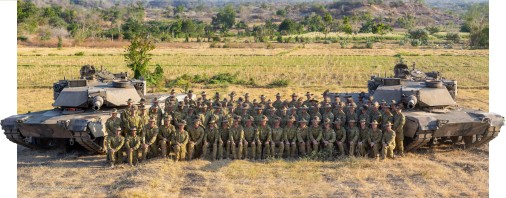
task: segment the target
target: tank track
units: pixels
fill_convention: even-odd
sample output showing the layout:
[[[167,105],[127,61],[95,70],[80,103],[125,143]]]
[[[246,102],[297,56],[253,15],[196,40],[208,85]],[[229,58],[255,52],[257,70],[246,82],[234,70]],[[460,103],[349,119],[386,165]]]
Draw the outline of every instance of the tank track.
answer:
[[[7,131],[4,133],[8,139],[12,142],[25,147],[32,149],[39,149],[41,148],[33,144],[28,143],[25,141],[25,137],[22,136],[20,132],[14,129],[12,129],[7,132]]]
[[[501,129],[496,127],[490,126],[487,131],[479,137],[478,136],[474,137],[473,138],[471,143],[469,144],[471,145],[465,145],[465,148],[468,149],[476,148],[488,143],[492,140],[497,137],[500,131],[498,130]]]
[[[432,133],[425,133],[423,134],[417,134],[413,140],[413,141],[406,145],[405,146],[405,151],[407,152],[414,151],[419,148],[425,145],[432,140]]]
[[[86,149],[92,152],[100,154],[105,154],[105,152],[104,148],[92,140],[91,137],[88,132],[74,132],[74,135],[75,141]]]

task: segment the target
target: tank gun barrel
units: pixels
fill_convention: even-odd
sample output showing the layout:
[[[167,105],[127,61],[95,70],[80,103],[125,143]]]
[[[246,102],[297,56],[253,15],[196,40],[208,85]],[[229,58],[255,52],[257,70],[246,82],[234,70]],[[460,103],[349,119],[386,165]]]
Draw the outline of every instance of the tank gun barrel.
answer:
[[[100,96],[95,96],[93,99],[93,108],[92,106],[93,110],[95,110],[96,111],[100,109],[104,102],[104,99]]]
[[[407,97],[407,108],[409,109],[413,109],[416,105],[418,101],[417,100],[416,96],[412,95],[411,95]]]

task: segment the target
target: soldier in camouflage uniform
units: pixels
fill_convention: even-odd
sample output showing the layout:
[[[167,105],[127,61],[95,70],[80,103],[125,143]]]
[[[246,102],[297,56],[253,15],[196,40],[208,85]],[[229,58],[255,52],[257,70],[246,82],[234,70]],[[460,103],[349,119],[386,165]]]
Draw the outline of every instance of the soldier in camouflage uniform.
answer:
[[[108,148],[109,163],[111,167],[112,168],[113,168],[115,164],[119,162],[122,158],[122,153],[121,149],[124,145],[125,139],[121,134],[121,129],[122,128],[118,127],[115,131],[115,135],[109,136],[106,141],[106,148]]]
[[[195,107],[194,105],[190,105],[188,108],[187,112],[184,114],[184,118],[183,118],[187,123],[187,127],[192,126],[193,126],[194,118],[195,114],[194,111]]]
[[[367,153],[367,146],[369,138],[369,129],[366,124],[366,120],[365,119],[361,119],[363,120],[360,120],[359,134],[357,146],[358,152],[360,157],[366,157]]]
[[[194,106],[198,105],[197,104],[195,100],[193,98],[193,90],[189,90],[187,94],[188,101],[188,105],[191,106],[193,105]]]
[[[229,121],[225,119],[223,119],[222,122],[222,126],[220,129],[220,133],[221,139],[220,139],[223,143],[221,144],[226,147],[225,149],[225,153],[223,153],[223,149],[222,147],[218,148],[218,158],[221,159],[225,159],[223,158],[230,159],[231,147],[231,142],[229,138],[230,134]]]
[[[334,123],[334,127],[336,134],[336,143],[341,157],[344,157],[345,153],[345,146],[347,137],[347,133],[344,127],[342,127],[341,120],[340,118],[336,118],[336,120],[332,123]]]
[[[297,101],[297,97],[298,97],[296,93],[294,93],[291,95],[292,99],[288,104],[288,107],[292,108],[296,106]]]
[[[308,123],[311,119],[311,118],[310,114],[306,111],[308,111],[308,107],[304,105],[305,106],[300,107],[300,112],[297,119],[299,121],[303,119],[307,121]]]
[[[159,147],[162,153],[162,157],[166,158],[170,152],[170,141],[175,133],[176,131],[175,126],[171,125],[172,116],[168,115],[166,115],[164,119],[164,123],[159,129],[158,139],[159,141]]]
[[[274,117],[274,124],[272,128],[272,136],[271,151],[272,155],[278,158],[282,158],[284,155],[284,144],[287,138],[286,139],[286,135],[284,132],[283,128],[280,127],[281,119],[280,117]],[[278,151],[276,154],[276,148],[277,146]]]
[[[127,106],[121,113],[120,117],[122,121],[125,120],[126,120],[126,118],[130,115],[130,111],[133,105],[131,104],[133,104],[133,100],[129,98],[126,102],[127,102]],[[131,129],[129,128],[122,128],[126,131],[128,131]]]
[[[310,148],[309,135],[309,129],[307,126],[307,120],[303,118],[303,119],[298,121],[300,126],[297,129],[297,140],[299,143],[298,147],[299,149],[300,155],[306,155],[306,148]]]
[[[355,150],[359,135],[359,130],[357,126],[356,125],[356,120],[350,120],[348,121],[349,125],[347,131],[347,138],[349,151],[349,155],[350,157],[354,157],[355,155]]]
[[[106,124],[106,130],[107,134],[111,134],[111,135],[115,134],[117,128],[120,127],[121,127],[121,119],[117,117],[117,110],[115,107],[111,112],[111,117],[107,119]]]
[[[152,117],[149,121],[149,124],[145,126],[143,130],[142,143],[142,153],[143,161],[147,159],[149,154],[150,158],[154,157],[158,155],[158,150],[156,144],[156,139],[158,135],[159,131],[158,127],[155,123],[156,119]]]
[[[346,111],[346,117],[349,123],[349,120],[358,120],[358,117],[356,111],[356,104],[354,103],[350,103],[348,106],[347,110]]]
[[[132,166],[138,163],[138,152],[142,142],[142,139],[138,136],[137,135],[137,129],[136,127],[132,127],[130,130],[130,134],[131,133],[126,139],[125,142],[124,147],[127,153],[127,160],[129,165]]]
[[[318,151],[319,145],[322,138],[322,129],[319,125],[320,119],[316,116],[311,120],[312,124],[309,128],[308,139],[309,137],[309,142],[311,146],[308,146],[308,153],[311,153],[313,150],[316,154]]]
[[[382,123],[382,115],[378,108],[379,108],[379,103],[375,102],[371,109],[370,113],[370,117],[369,119],[372,124],[373,121],[377,121],[379,124]]]
[[[404,157],[404,146],[403,142],[404,138],[404,133],[403,129],[406,119],[405,121],[405,117],[402,112],[402,108],[401,107],[397,107],[395,116],[394,117],[393,131],[394,129],[396,135],[395,137],[396,149],[400,156],[403,157]]]
[[[175,161],[185,160],[186,158],[186,149],[189,138],[188,132],[184,130],[185,124],[186,126],[186,121],[182,120],[181,122],[178,122],[178,128],[174,135],[173,134],[171,142],[172,144],[173,150],[175,154]]]
[[[246,124],[246,120],[249,119],[250,116],[249,111],[249,105],[245,103],[243,103],[241,108],[241,112],[240,117],[241,115],[242,120],[241,122],[244,127]]]
[[[379,129],[378,128],[378,122],[374,120],[371,124],[371,128],[369,131],[369,137],[368,142],[373,152],[373,157],[376,157],[374,158],[379,159],[381,145],[382,137],[383,139],[383,134],[381,130]]]
[[[254,120],[255,119],[251,116],[247,116],[245,120],[244,135],[244,145],[243,143],[244,149],[243,148],[244,154],[244,158],[252,159],[252,160],[256,158],[256,130],[254,126],[252,124]],[[248,153],[248,146],[250,147],[250,151]]]
[[[387,106],[384,110],[383,108],[382,121],[383,130],[385,130],[386,126],[387,121],[388,122],[393,123],[394,121],[394,115],[393,115],[388,107]]]
[[[341,128],[345,128],[345,124],[347,119],[346,116],[346,114],[343,109],[344,107],[344,102],[340,102],[336,107],[333,112],[335,119],[334,121],[338,119],[341,120]]]
[[[232,154],[234,159],[242,159],[243,150],[244,134],[244,130],[242,126],[240,124],[241,120],[241,116],[236,116],[235,115],[233,124],[229,131],[229,141],[231,142],[231,146]]]
[[[283,107],[283,102],[281,101],[281,97],[280,93],[278,93],[275,95],[276,99],[273,103],[272,105],[274,105],[272,106],[279,110]]]
[[[147,113],[145,107],[146,106],[142,106],[138,107],[140,108],[139,120],[140,124],[139,125],[144,127],[145,126],[149,124],[150,117]],[[141,128],[140,134],[143,134],[143,128]]]
[[[283,132],[286,138],[285,141],[285,150],[289,151],[288,156],[293,158],[297,156],[297,144],[296,146],[297,140],[297,130],[296,125],[295,127],[293,123],[297,120],[296,119],[294,116],[291,116],[290,118],[286,120],[286,125],[283,129]]]
[[[184,120],[185,114],[184,109],[183,111],[184,106],[181,104],[179,104],[177,109],[173,114],[173,120],[176,125],[180,122]]]
[[[324,107],[323,107],[324,109],[322,117],[323,122],[325,119],[329,119],[332,122],[334,119],[334,115],[331,110],[332,110],[332,107],[330,103],[326,103]]]
[[[123,129],[127,129],[125,131],[125,137],[128,137],[130,134],[130,129],[134,127],[137,129],[138,128],[142,128],[139,116],[136,114],[137,106],[133,106],[130,108],[130,112],[129,115],[126,116],[124,120],[122,120],[122,125]],[[135,131],[138,132],[137,130]],[[138,133],[137,135],[139,135]]]
[[[218,92],[216,92],[214,98],[214,100],[212,104],[214,106],[219,106],[221,107],[220,97],[220,93]]]
[[[256,158],[259,159],[265,159],[269,157],[271,157],[270,149],[270,145],[272,140],[272,130],[267,124],[268,118],[264,115],[262,119],[260,122],[259,126],[257,126],[256,131],[256,141],[257,147],[256,154],[257,154]]]
[[[303,107],[304,105],[309,107],[310,105],[311,107],[311,98],[313,95],[312,93],[308,92],[304,95],[306,96],[306,100],[302,103]]]
[[[218,150],[218,148],[222,148],[223,144],[222,140],[221,142],[221,137],[219,129],[217,128],[216,121],[214,120],[210,120],[208,126],[206,133],[206,140],[204,141],[203,154],[204,158],[206,156],[210,146],[212,146],[212,153],[211,160],[215,160],[217,156]]]
[[[201,122],[199,118],[194,118],[192,126],[189,126],[187,130],[189,134],[188,151],[188,160],[193,160],[193,158],[199,158],[202,153],[203,143],[206,137],[206,134],[204,129],[200,123]]]
[[[392,123],[388,122],[387,121],[385,131],[383,135],[382,141],[383,145],[383,159],[385,159],[387,157],[394,159],[393,151],[395,147],[395,140],[396,136],[395,131],[394,131],[391,129]]]
[[[275,122],[276,122],[275,118],[280,117],[276,115],[276,109],[273,107],[268,109],[267,108],[268,114],[266,115],[269,120],[269,123],[268,124],[271,128],[274,127]]]
[[[319,121],[321,121],[323,116],[321,114],[319,111],[319,109],[318,104],[313,104],[313,105],[310,112],[309,113],[311,118],[314,119],[315,117],[318,118]],[[311,122],[312,123],[313,123],[312,119]],[[319,122],[318,123],[319,125]]]
[[[325,118],[323,122],[322,141],[322,145],[328,155],[329,160],[331,157],[332,159],[333,153],[333,146],[336,140],[336,135],[335,131],[331,128],[331,121],[329,118]]]

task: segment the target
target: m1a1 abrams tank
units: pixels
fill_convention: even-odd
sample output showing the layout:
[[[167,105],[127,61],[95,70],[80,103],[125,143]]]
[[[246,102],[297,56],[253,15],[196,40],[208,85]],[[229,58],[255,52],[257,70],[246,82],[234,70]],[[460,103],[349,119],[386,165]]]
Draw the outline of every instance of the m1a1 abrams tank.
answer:
[[[63,145],[72,146],[77,143],[79,145],[92,152],[101,154],[105,152],[103,145],[104,139],[107,135],[105,128],[105,123],[113,108],[118,108],[119,112],[127,106],[127,100],[131,98],[134,102],[138,102],[143,96],[148,101],[154,97],[158,97],[163,100],[167,96],[159,95],[146,95],[146,86],[145,81],[141,80],[128,79],[127,73],[112,73],[102,69],[98,70],[93,66],[87,65],[81,68],[80,73],[80,78],[72,80],[61,80],[53,84],[54,100],[53,104],[54,109],[11,116],[2,120],[1,125],[7,138],[14,143],[30,148],[37,149],[39,148],[48,149]]]
[[[496,114],[482,111],[459,107],[455,101],[457,94],[457,81],[442,78],[438,72],[431,72],[425,73],[415,68],[415,64],[411,69],[404,63],[398,63],[394,69],[394,77],[389,78],[383,77],[372,76],[368,83],[368,95],[372,95],[374,101],[389,101],[394,100],[403,103],[405,108],[403,112],[406,117],[406,122],[404,127],[405,143],[405,147],[406,151],[412,151],[429,143],[447,142],[458,143],[465,142],[465,148],[470,148],[480,146],[487,143],[496,137],[504,123],[504,117]]]

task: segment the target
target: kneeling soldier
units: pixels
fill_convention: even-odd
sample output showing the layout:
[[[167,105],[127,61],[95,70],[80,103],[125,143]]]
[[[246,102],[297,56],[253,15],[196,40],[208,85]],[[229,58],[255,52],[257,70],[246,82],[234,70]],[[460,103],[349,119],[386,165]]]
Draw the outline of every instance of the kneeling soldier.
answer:
[[[366,121],[365,119],[361,119],[360,122],[359,135],[357,147],[359,155],[359,156],[364,157],[366,157],[367,153],[367,144],[369,137],[369,130],[367,126],[366,125]]]
[[[189,139],[190,139],[188,143],[188,156],[189,160],[191,160],[195,157],[196,158],[200,157],[202,150],[203,146],[202,142],[204,141],[205,137],[205,132],[203,127],[202,129],[200,122],[200,118],[196,117],[193,121],[193,126],[188,127]]]
[[[394,132],[391,128],[392,124],[391,122],[387,122],[385,128],[386,131],[384,132],[382,140],[383,144],[383,159],[385,159],[385,157],[394,158],[393,151],[395,147],[395,136],[396,138],[395,130]]]
[[[328,155],[328,158],[332,158],[333,156],[333,145],[336,140],[336,135],[334,130],[330,127],[330,123],[331,123],[329,118],[324,118],[323,127],[322,138],[323,146]]]
[[[109,161],[111,168],[113,168],[115,163],[118,163],[122,158],[122,153],[121,148],[123,147],[125,139],[121,134],[121,128],[117,127],[116,131],[114,136],[111,136],[107,138],[107,142],[106,142],[108,150]]]
[[[157,156],[157,150],[158,150],[155,143],[159,132],[158,126],[157,128],[156,123],[156,119],[152,117],[149,121],[149,124],[145,127],[144,132],[143,143],[142,148],[142,156],[144,161],[148,158],[148,154],[150,155],[149,158],[151,158]]]
[[[137,136],[137,129],[136,127],[132,127],[130,130],[131,134],[127,137],[125,144],[125,147],[127,152],[127,156],[128,164],[131,166],[138,163],[138,151],[141,145],[142,140],[141,139],[141,138]]]
[[[167,114],[164,118],[164,123],[165,124],[160,127],[158,136],[159,142],[159,146],[162,153],[162,157],[164,158],[168,157],[168,155],[170,152],[170,141],[172,137],[175,132],[175,128],[171,123],[172,116]]]
[[[382,138],[383,134],[381,130],[378,127],[378,123],[376,120],[372,120],[374,121],[371,124],[371,128],[369,134],[369,139],[368,141],[371,148],[372,148],[374,157],[378,160],[379,160],[379,156],[380,152],[379,151],[381,147]]]
[[[176,133],[174,134],[171,142],[173,146],[173,149],[175,153],[175,161],[185,160],[186,156],[186,143],[187,145],[189,139],[188,134],[188,132],[184,130],[185,124],[186,126],[186,122],[185,120],[181,120],[177,125],[178,125],[178,129]]]

